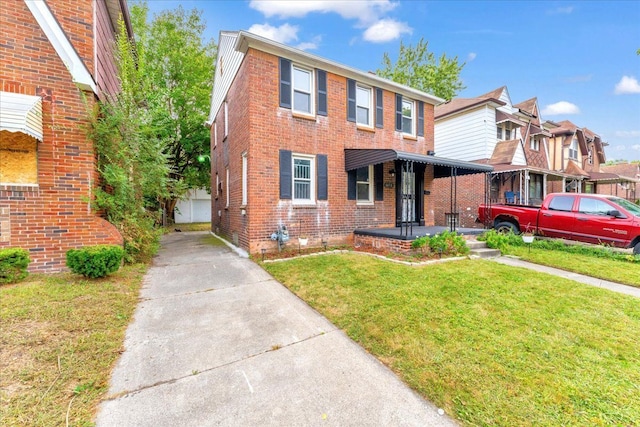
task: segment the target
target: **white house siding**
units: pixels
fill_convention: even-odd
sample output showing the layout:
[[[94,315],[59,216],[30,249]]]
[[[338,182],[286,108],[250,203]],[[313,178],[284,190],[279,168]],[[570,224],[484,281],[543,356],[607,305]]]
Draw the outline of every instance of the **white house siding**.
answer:
[[[436,121],[434,130],[435,140],[435,151],[437,156],[442,157],[467,161],[472,161],[491,157],[496,143],[495,109],[485,106]]]
[[[234,50],[238,36],[238,32],[221,32],[219,42],[217,59],[212,97],[210,115],[207,123],[212,123],[224,101],[244,57],[244,53]]]
[[[204,190],[201,189],[197,190],[191,190],[188,194],[188,198],[184,200],[180,200],[177,204],[175,210],[175,222],[179,224],[209,222],[211,221],[211,195]]]
[[[513,166],[514,165],[525,165],[527,164],[524,149],[521,143],[518,145],[512,161]]]

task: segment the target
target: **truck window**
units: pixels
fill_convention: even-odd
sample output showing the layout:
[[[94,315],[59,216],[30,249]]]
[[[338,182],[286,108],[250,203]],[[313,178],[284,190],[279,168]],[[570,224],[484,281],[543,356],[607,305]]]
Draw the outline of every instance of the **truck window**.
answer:
[[[578,211],[585,214],[600,215],[606,216],[608,212],[614,209],[611,205],[601,200],[589,198],[581,198],[579,203],[579,207]]]
[[[563,196],[556,196],[552,198],[549,204],[549,210],[564,211],[571,211],[574,203],[575,196],[567,196],[561,195]]]

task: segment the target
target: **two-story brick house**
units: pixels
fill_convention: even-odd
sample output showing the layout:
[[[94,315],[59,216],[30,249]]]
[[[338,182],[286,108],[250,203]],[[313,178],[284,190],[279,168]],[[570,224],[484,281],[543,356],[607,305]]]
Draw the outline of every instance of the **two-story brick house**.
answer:
[[[460,227],[470,227],[474,225],[479,204],[483,203],[487,190],[490,202],[507,202],[537,205],[547,194],[548,182],[559,181],[569,178],[567,174],[552,170],[549,159],[548,139],[551,135],[542,123],[536,97],[513,105],[506,85],[485,94],[472,98],[456,98],[435,108],[435,152],[440,156],[491,165],[494,169],[486,183],[482,175],[470,175],[460,179],[456,196],[459,205],[458,218]],[[449,197],[447,181],[436,180],[435,187],[442,198]],[[450,219],[443,208],[435,212],[436,223],[448,223]]]
[[[433,224],[434,208],[430,193],[434,177],[491,171],[491,167],[433,156],[433,107],[443,101],[439,98],[391,81],[249,33],[241,32],[221,32],[209,123],[211,128],[212,196],[212,230],[252,253],[275,248],[270,236],[281,226],[286,226],[291,237],[308,237],[311,244],[351,243],[355,229]]]
[[[606,167],[605,147],[607,143],[602,140],[600,136],[586,127],[580,127],[568,120],[564,120],[557,123],[551,122],[546,123],[552,135],[549,141],[552,164],[555,169],[567,172],[580,178],[571,180],[561,185],[552,186],[552,191],[559,191],[593,193],[619,196],[633,200],[635,196],[635,188],[638,181],[632,169],[625,169],[619,168],[619,172],[626,172],[627,175],[617,173],[618,169]]]
[[[65,254],[68,249],[103,243],[122,244],[122,239],[116,228],[94,213],[91,207],[92,189],[98,180],[93,146],[86,136],[87,118],[95,101],[117,92],[119,88],[112,48],[118,21],[122,16],[127,28],[131,33],[126,0],[102,0],[86,1],[64,0],[12,0],[3,2],[0,8],[0,133],[0,248],[17,247],[29,249],[31,261],[30,270],[51,272],[65,270]]]

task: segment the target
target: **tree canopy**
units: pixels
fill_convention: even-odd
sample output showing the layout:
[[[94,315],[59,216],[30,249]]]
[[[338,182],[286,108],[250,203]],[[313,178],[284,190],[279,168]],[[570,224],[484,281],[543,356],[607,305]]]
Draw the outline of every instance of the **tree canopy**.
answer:
[[[138,65],[142,81],[140,88],[146,101],[144,107],[148,112],[152,132],[147,136],[162,141],[162,151],[166,156],[170,167],[168,195],[159,200],[162,208],[171,219],[176,202],[187,190],[197,188],[210,188],[210,166],[208,162],[199,162],[197,157],[209,153],[210,141],[209,131],[205,125],[209,110],[215,64],[216,46],[213,41],[204,42],[205,24],[201,17],[201,11],[194,9],[187,13],[180,5],[176,10],[162,12],[149,20],[149,9],[145,2],[131,7],[131,15],[137,53]]]
[[[421,38],[415,47],[404,45],[401,41],[397,61],[393,63],[388,53],[384,54],[382,68],[377,70],[377,75],[448,100],[456,96],[458,92],[465,88],[460,78],[460,74],[465,64],[459,64],[457,56],[449,59],[444,53],[437,60],[434,53],[428,51],[428,42]]]

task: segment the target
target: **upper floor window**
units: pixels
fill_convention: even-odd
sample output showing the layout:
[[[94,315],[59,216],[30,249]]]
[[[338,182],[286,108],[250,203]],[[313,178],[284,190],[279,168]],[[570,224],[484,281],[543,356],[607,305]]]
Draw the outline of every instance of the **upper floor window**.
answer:
[[[415,116],[414,110],[415,110],[413,101],[403,99],[402,104],[402,129],[403,133],[413,135],[415,134],[414,129],[414,114]]]
[[[292,81],[293,93],[293,110],[299,112],[307,114],[313,114],[314,110],[312,94],[313,78],[312,79],[313,73],[309,70],[298,67],[294,65],[293,68],[293,77]]]
[[[574,138],[571,142],[571,143],[569,147],[569,158],[572,159],[577,160],[578,158],[578,140]]]
[[[498,140],[511,140],[512,138],[512,128],[511,123],[506,122],[497,125],[497,136]]]
[[[371,126],[372,120],[372,89],[358,84],[356,87],[356,109],[357,111],[356,118],[357,123],[363,125],[367,126]]]
[[[539,151],[540,149],[540,140],[535,136],[531,136],[530,139],[530,149],[535,151]]]
[[[320,115],[327,115],[327,79],[326,72],[322,70],[315,70],[296,64],[292,64],[290,60],[284,58],[280,58],[280,80],[279,84],[280,90],[280,106],[284,108],[288,108],[297,113],[308,116],[317,114]]]
[[[224,103],[224,137],[225,139],[228,135],[229,128],[228,113],[228,104],[226,100]]]

